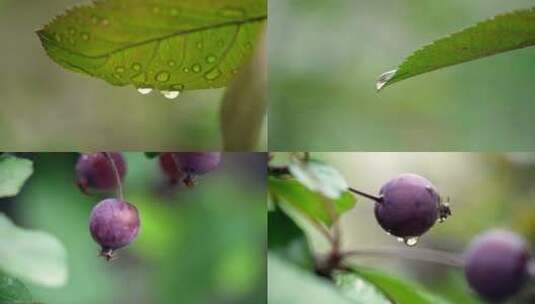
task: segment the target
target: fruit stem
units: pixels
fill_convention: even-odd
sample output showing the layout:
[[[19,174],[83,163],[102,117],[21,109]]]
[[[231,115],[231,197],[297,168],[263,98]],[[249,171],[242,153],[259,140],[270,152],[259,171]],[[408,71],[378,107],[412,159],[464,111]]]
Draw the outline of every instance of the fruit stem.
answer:
[[[358,190],[351,187],[347,187],[349,191],[367,198],[372,200],[376,202],[377,203],[381,204],[383,201],[382,197],[375,196]]]
[[[117,190],[118,196],[121,201],[124,201],[124,196],[123,192],[121,179],[115,162],[109,152],[103,152],[104,155],[110,163],[116,179],[117,187],[118,187]]]
[[[344,258],[349,257],[389,257],[433,263],[456,267],[463,267],[465,263],[463,257],[457,254],[452,253],[439,250],[419,248],[407,249],[409,248],[380,248],[376,249],[360,249],[348,251],[341,254]]]

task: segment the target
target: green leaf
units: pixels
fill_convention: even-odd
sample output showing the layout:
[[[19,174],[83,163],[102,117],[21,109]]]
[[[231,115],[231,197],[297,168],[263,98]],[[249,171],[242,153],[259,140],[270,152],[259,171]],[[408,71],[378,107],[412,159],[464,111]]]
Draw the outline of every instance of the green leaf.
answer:
[[[0,197],[11,197],[17,195],[26,181],[31,175],[33,172],[33,164],[30,160],[19,158],[12,156],[3,154],[5,155],[0,156]]]
[[[0,272],[0,304],[30,304],[34,303],[30,292],[23,283],[16,279],[10,277]]]
[[[156,152],[146,152],[144,153],[147,158],[152,159],[157,157],[162,153]]]
[[[260,137],[262,126],[266,118],[267,104],[267,62],[265,34],[262,34],[257,50],[250,63],[241,70],[228,89],[225,94],[221,108],[221,123],[223,139],[224,151],[253,151],[257,149]]]
[[[385,304],[398,303],[396,302],[392,302],[378,289],[373,285],[366,281],[361,277],[354,273],[348,272],[340,272],[335,274],[335,280],[336,284],[341,292],[347,297],[351,299],[365,303]]]
[[[276,208],[274,211],[268,212],[268,249],[273,252],[274,252],[297,265],[305,269],[309,269],[310,270],[314,268],[314,259],[311,253],[311,249],[304,233],[288,215],[281,208]]]
[[[306,304],[317,303],[340,304],[354,304],[356,303],[369,304],[364,302],[351,301],[339,293],[336,289],[335,285],[326,280],[315,276],[311,273],[300,269],[296,266],[280,258],[272,253],[268,253],[268,304]]]
[[[269,177],[269,191],[279,199],[283,200],[312,219],[317,220],[326,224],[332,224],[332,218],[328,207],[330,203],[335,207],[336,215],[340,215],[354,207],[356,200],[354,196],[347,191],[341,195],[339,199],[333,200],[330,199],[317,192],[310,190],[298,181],[290,179],[281,179],[273,177]]]
[[[0,269],[13,276],[38,284],[51,287],[59,287],[65,285],[67,278],[67,271],[66,250],[61,242],[53,236],[45,232],[22,229],[14,225],[4,214],[0,214]]]
[[[97,77],[117,86],[133,85],[137,88],[151,88],[166,91],[177,91],[225,87],[252,52],[259,31],[267,17],[267,0],[106,0],[95,2],[91,5],[76,7],[57,17],[37,33],[48,55],[64,68]]]
[[[416,284],[402,280],[375,270],[356,270],[356,275],[375,285],[380,290],[393,302],[397,304],[448,304],[449,302],[428,292]]]
[[[386,86],[411,77],[449,66],[513,50],[535,45],[535,8],[531,8],[500,15],[436,41],[415,52],[400,65],[397,70],[387,72],[381,75],[377,83],[377,89],[379,90]]]
[[[344,177],[334,168],[322,162],[314,160],[304,162],[302,161],[295,162],[290,165],[289,169],[293,176],[310,190],[322,193],[325,196],[331,199],[338,199],[347,191],[348,185]]]

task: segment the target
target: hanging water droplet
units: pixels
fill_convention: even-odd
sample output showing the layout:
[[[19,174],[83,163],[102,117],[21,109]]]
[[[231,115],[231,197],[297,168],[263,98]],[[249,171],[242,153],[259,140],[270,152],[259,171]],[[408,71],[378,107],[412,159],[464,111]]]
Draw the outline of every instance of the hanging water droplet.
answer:
[[[213,80],[217,79],[221,74],[220,70],[218,69],[213,69],[204,75],[206,79],[210,81]]]
[[[404,238],[400,237],[398,237],[395,239],[399,242],[404,242]]]
[[[170,78],[170,74],[168,72],[164,71],[163,72],[159,72],[155,77],[157,81],[162,82],[167,82]]]
[[[172,91],[162,90],[161,93],[165,98],[170,99],[175,99],[180,95],[180,91]]]
[[[136,71],[140,71],[141,69],[141,65],[138,63],[133,63],[132,65],[132,69]]]
[[[411,237],[403,239],[403,241],[407,246],[411,247],[415,246],[418,242],[419,241],[418,237]]]
[[[150,94],[153,90],[152,88],[148,88],[147,86],[146,88],[140,87],[142,88],[138,88],[137,90],[140,94],[145,95]]]
[[[201,67],[199,64],[196,64],[192,66],[192,70],[196,73],[200,72],[202,68]]]
[[[209,63],[214,63],[216,60],[216,56],[212,55],[210,55],[206,57],[206,62]]]
[[[397,70],[393,70],[384,73],[379,76],[379,78],[376,83],[376,87],[377,91],[380,91],[394,76],[397,72]]]

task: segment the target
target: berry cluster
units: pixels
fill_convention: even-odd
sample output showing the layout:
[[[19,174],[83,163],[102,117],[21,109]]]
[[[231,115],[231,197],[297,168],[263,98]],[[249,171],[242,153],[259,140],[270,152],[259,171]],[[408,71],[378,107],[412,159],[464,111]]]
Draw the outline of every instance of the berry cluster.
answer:
[[[75,168],[77,185],[85,194],[108,193],[114,191],[118,192],[117,198],[106,198],[98,203],[91,212],[89,228],[93,239],[101,246],[100,255],[109,261],[113,258],[116,250],[130,244],[138,235],[140,228],[140,219],[138,209],[123,198],[122,184],[127,171],[127,164],[122,154],[115,152],[100,152],[98,153],[82,154],[79,158]],[[194,152],[182,153],[176,152],[174,153],[164,153],[159,156],[159,160],[162,170],[173,184],[180,182],[192,187],[197,176],[209,172],[218,166],[221,158],[220,153],[208,153]]]

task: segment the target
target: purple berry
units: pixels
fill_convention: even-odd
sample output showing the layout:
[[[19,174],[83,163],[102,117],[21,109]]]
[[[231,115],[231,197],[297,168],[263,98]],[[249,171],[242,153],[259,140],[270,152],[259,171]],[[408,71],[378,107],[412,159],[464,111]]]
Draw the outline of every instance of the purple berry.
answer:
[[[163,158],[160,158],[160,162],[174,162],[174,166],[168,166],[164,171],[170,176],[178,176],[188,186],[193,186],[195,178],[198,176],[209,172],[216,168],[219,164],[221,159],[221,153],[217,152],[177,152],[173,153],[169,153],[170,156],[162,154]]]
[[[183,180],[185,176],[184,172],[179,169],[173,153],[162,153],[159,157],[160,166],[162,170],[168,178],[171,184],[175,184],[178,182]]]
[[[140,226],[140,221],[137,208],[128,202],[117,199],[111,198],[102,201],[93,208],[90,218],[90,231],[93,238],[102,248],[101,253],[108,261],[113,255],[114,250],[118,249],[127,245],[135,239],[138,234]]]
[[[381,199],[375,206],[375,215],[377,220],[381,227],[391,234],[395,236],[407,239],[417,237],[421,235],[430,229],[434,225],[438,218],[445,218],[448,214],[449,210],[447,206],[442,206],[440,197],[435,187],[426,179],[420,176],[413,174],[402,174],[388,181],[380,190]]]
[[[497,302],[504,300],[518,292],[522,287],[528,278],[528,265],[529,255],[528,248],[525,241],[521,237],[514,233],[502,230],[494,230],[485,233],[475,238],[470,244],[466,254],[465,274],[468,282],[472,289],[478,293],[482,298],[488,301]]]
[[[113,191],[117,186],[117,180],[112,166],[109,160],[104,153],[93,153],[89,154],[82,154],[79,158],[76,165],[76,182],[80,188],[85,193],[104,192]],[[109,153],[115,164],[121,181],[123,180],[126,173],[126,163],[122,154],[120,153]]]

